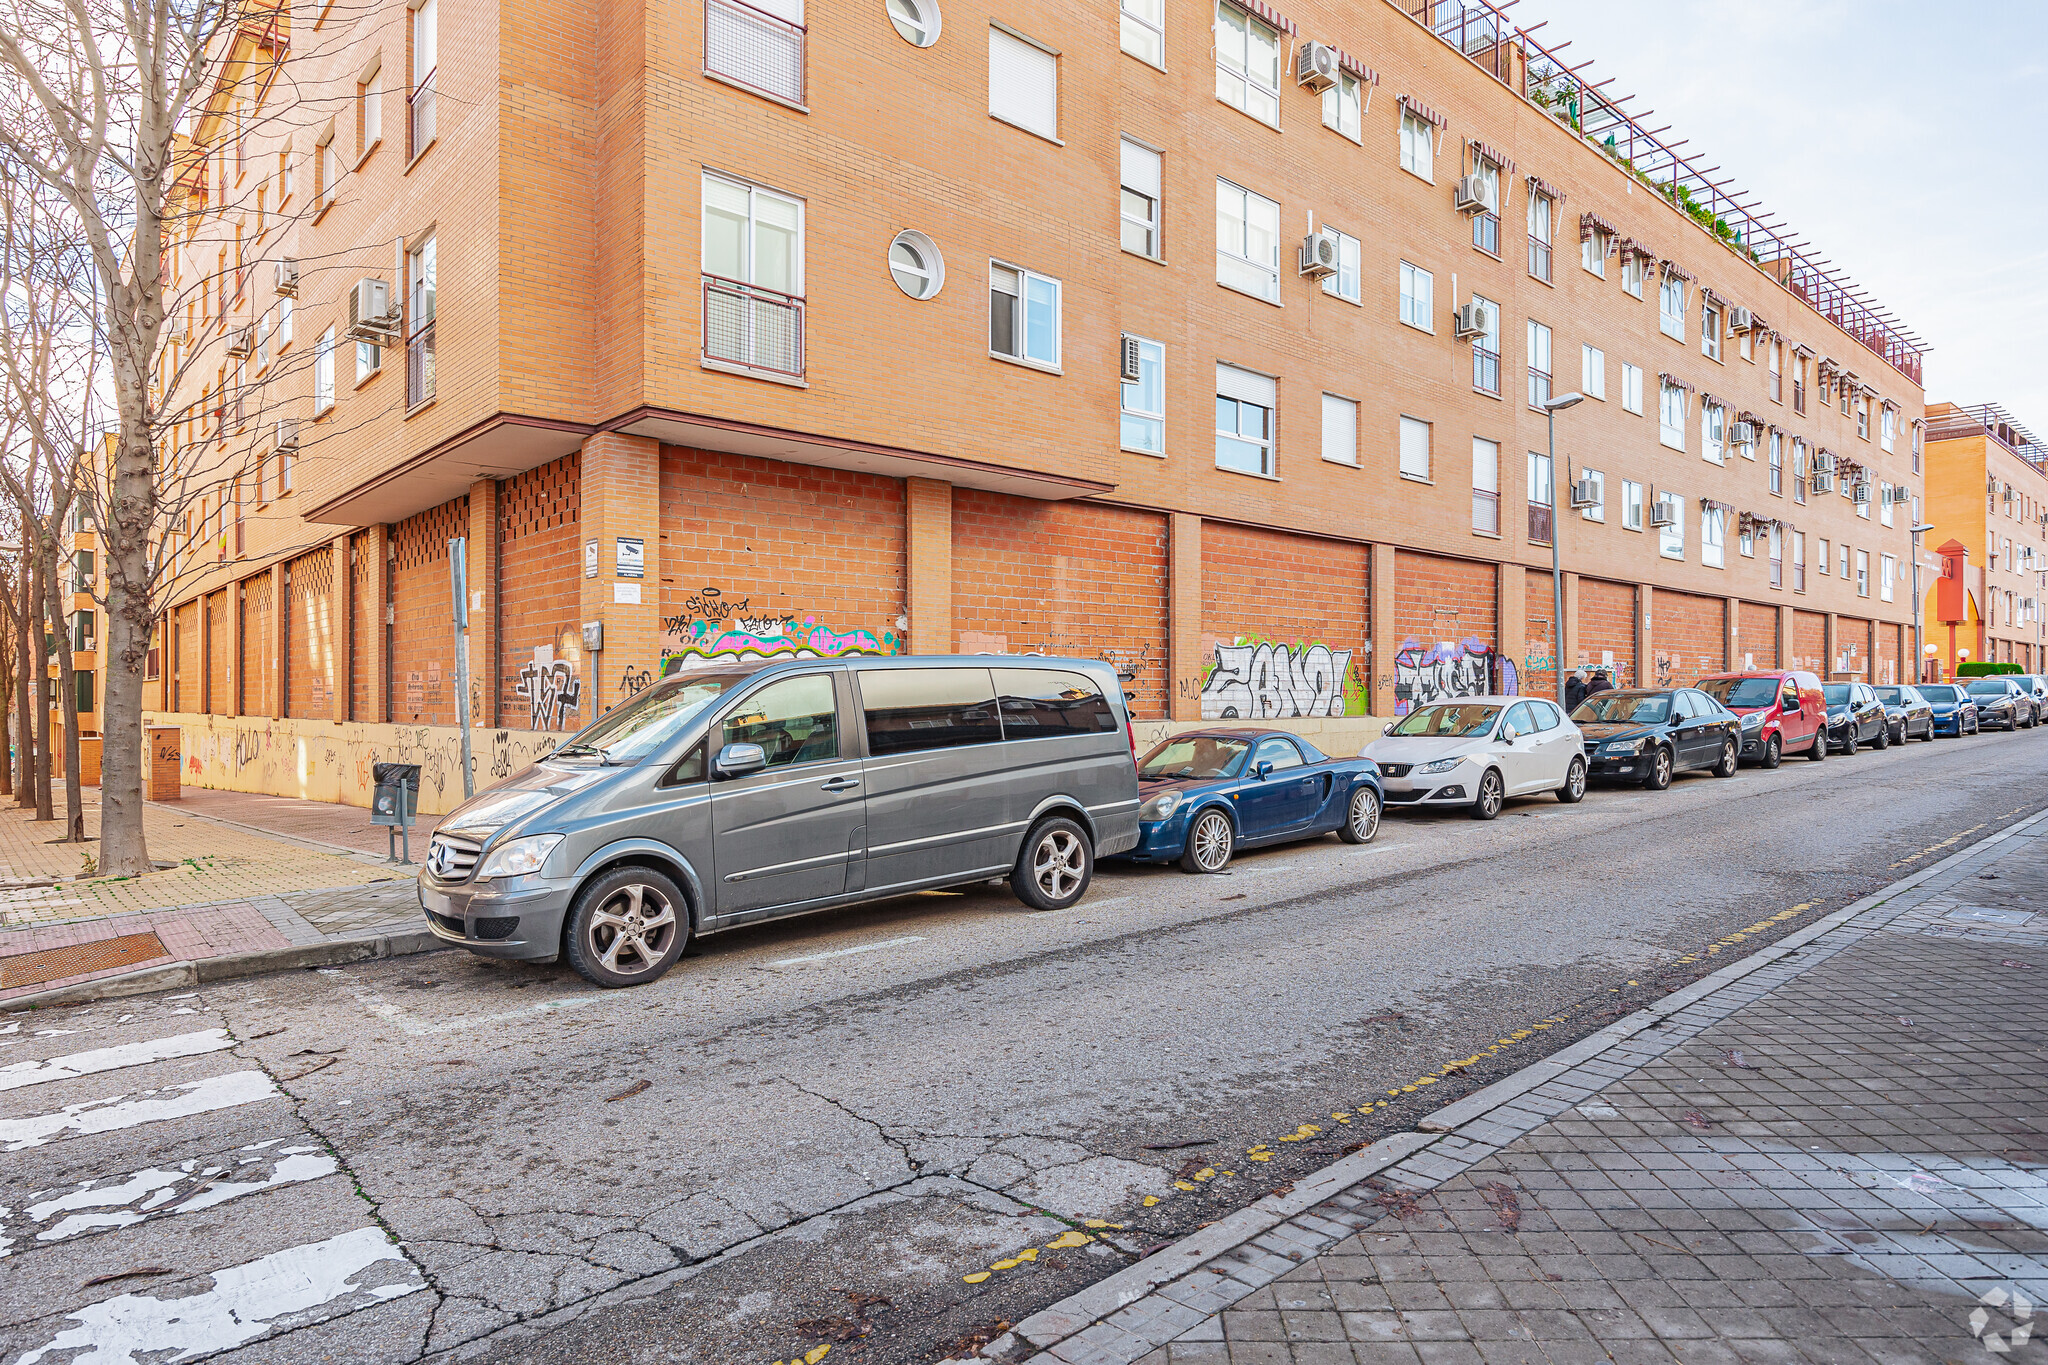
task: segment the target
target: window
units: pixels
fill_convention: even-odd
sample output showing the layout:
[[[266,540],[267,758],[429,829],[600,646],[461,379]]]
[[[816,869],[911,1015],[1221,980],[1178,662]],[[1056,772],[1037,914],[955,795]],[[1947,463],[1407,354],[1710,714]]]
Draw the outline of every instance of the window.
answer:
[[[1794,531],[1792,537],[1793,589],[1797,592],[1805,592],[1805,536],[1803,532]],[[1824,571],[1825,565],[1825,550],[1822,551],[1821,562]]]
[[[802,105],[805,97],[805,16],[803,0],[705,0],[705,69],[742,87],[791,104]]]
[[[1532,451],[1528,453],[1526,466],[1527,530],[1529,542],[1539,544],[1550,544],[1554,534],[1554,494],[1551,486],[1552,462],[1550,456]]]
[[[1500,312],[1497,305],[1475,294],[1471,298],[1471,303],[1478,312],[1482,323],[1482,330],[1473,338],[1474,386],[1476,390],[1498,397],[1501,393]]]
[[[1768,481],[1769,491],[1776,496],[1783,496],[1783,434],[1774,430],[1769,434],[1768,461]]]
[[[1807,501],[1808,481],[1808,462],[1807,449],[1803,440],[1795,438],[1793,442],[1793,495],[1795,502],[1802,503]]]
[[[1120,445],[1124,449],[1155,455],[1164,455],[1164,410],[1163,345],[1146,339],[1126,336],[1127,343],[1135,345],[1139,361],[1137,381],[1124,381],[1120,387]]]
[[[1720,363],[1723,357],[1722,348],[1721,311],[1717,305],[1703,305],[1702,318],[1702,354]]]
[[[1725,407],[1716,403],[1705,403],[1703,407],[1703,455],[1705,459],[1717,463],[1725,463]]]
[[[259,375],[268,365],[271,358],[273,325],[271,316],[267,311],[256,322],[255,357]]]
[[[1746,361],[1753,363],[1755,358],[1753,345],[1754,335],[1754,329],[1742,331],[1739,335],[1740,356]]]
[[[1164,68],[1164,46],[1163,29],[1165,0],[1122,0],[1121,11],[1120,43],[1122,50],[1152,65]]]
[[[1275,411],[1277,403],[1277,384],[1273,378],[1219,362],[1217,369],[1216,465],[1222,469],[1269,477],[1275,474]]]
[[[1851,414],[1851,400],[1852,390],[1846,380],[1837,380],[1836,387],[1839,398],[1841,414],[1846,417]],[[1867,438],[1867,431],[1858,433]]]
[[[1794,356],[1793,405],[1795,412],[1803,414],[1806,410],[1806,357]]]
[[[1587,225],[1583,231],[1581,247],[1582,268],[1601,278],[1606,278],[1605,263],[1610,251],[1612,238],[1604,229]]]
[[[1268,124],[1278,127],[1281,48],[1277,30],[1224,0],[1218,0],[1215,36],[1217,67],[1217,98]]]
[[[291,344],[293,339],[293,322],[294,300],[287,296],[279,299],[276,332],[277,347],[280,352]]]
[[[803,304],[803,202],[758,186],[706,171],[702,178],[703,210],[702,244],[704,315],[703,354],[706,362],[799,377],[804,369]]]
[[[1879,594],[1882,601],[1893,602],[1897,560],[1893,554],[1882,554],[1880,565]]]
[[[1160,153],[1125,137],[1121,142],[1121,189],[1120,194],[1121,244],[1124,249],[1155,260],[1161,255],[1161,219],[1162,169]]]
[[[1361,89],[1359,79],[1347,71],[1340,70],[1335,84],[1325,90],[1322,95],[1322,114],[1324,125],[1357,143],[1361,141]]]
[[[1859,596],[1866,597],[1870,595],[1868,552],[1864,550],[1856,550],[1855,555],[1856,579],[1856,589]]]
[[[1060,365],[1061,316],[1061,282],[1031,271],[990,262],[990,346],[992,355],[1054,369]]]
[[[1627,293],[1640,300],[1643,296],[1645,283],[1648,271],[1648,258],[1633,252],[1623,256],[1622,271],[1622,286]]]
[[[1622,523],[1625,529],[1640,531],[1644,528],[1644,513],[1643,484],[1625,479],[1622,484]]]
[[[1279,300],[1279,204],[1220,178],[1217,184],[1218,283],[1276,304]]]
[[[354,345],[354,383],[358,386],[381,371],[382,347],[368,343],[357,341]]]
[[[1880,438],[1882,450],[1887,453],[1894,452],[1897,424],[1897,414],[1895,409],[1887,406],[1882,409],[1880,417]]]
[[[411,89],[408,98],[408,160],[422,154],[435,138],[435,78],[437,66],[437,0],[421,0],[412,10]],[[715,14],[720,7],[714,2],[707,11],[707,38],[716,40],[723,32],[728,41],[708,43],[708,52],[729,51],[737,34],[732,19],[722,26]],[[802,90],[802,59],[801,32],[798,28],[795,49],[795,94],[787,97],[800,101]],[[707,66],[717,67],[707,54]],[[763,0],[771,6],[775,0]],[[738,75],[737,69],[726,74]]]
[[[1704,564],[1713,567],[1725,567],[1725,512],[1719,507],[1710,507],[1703,510],[1702,517],[1701,557]]]
[[[1325,392],[1322,397],[1322,458],[1329,462],[1355,466],[1358,462],[1358,402]]]
[[[862,670],[857,676],[870,753],[876,757],[997,742],[1002,739],[1002,725],[990,670],[983,668],[907,668]]]
[[[742,701],[722,722],[718,744],[751,743],[762,746],[770,769],[836,758],[839,750],[833,682],[829,674],[818,673],[789,678],[769,684]],[[868,726],[871,753],[884,753],[875,722],[871,711]],[[922,677],[925,671],[906,671],[885,676]],[[993,719],[992,692],[988,708]],[[867,679],[875,675],[863,675],[863,693]],[[975,670],[985,679],[987,670]]]
[[[1473,484],[1472,527],[1474,531],[1494,535],[1500,534],[1499,443],[1475,437],[1472,442]]]
[[[1850,547],[1845,543],[1839,543],[1838,548],[1838,558],[1839,576],[1845,579],[1849,577]]]
[[[295,184],[295,175],[290,150],[279,152],[278,163],[279,203],[280,207],[293,196]]]
[[[1893,485],[1888,482],[1880,482],[1879,510],[1880,522],[1888,528],[1894,524],[1894,517],[1892,493]]]
[[[1579,510],[1583,520],[1594,522],[1605,522],[1605,477],[1602,471],[1590,469],[1581,469],[1578,479],[1591,485],[1592,500]]]
[[[1866,441],[1870,440],[1870,422],[1869,401],[1867,396],[1859,394],[1855,398],[1855,413],[1857,433],[1859,438]]]
[[[1818,571],[1821,576],[1830,576],[1831,570],[1830,540],[1820,537],[1817,541],[1817,563]],[[1843,576],[1846,577],[1846,568]],[[1846,546],[1844,551],[1846,557]]]
[[[1589,345],[1582,345],[1582,365],[1581,388],[1587,397],[1604,401],[1606,397],[1605,380],[1605,352]]]
[[[1436,131],[1434,125],[1413,111],[1403,108],[1400,126],[1400,164],[1403,169],[1433,183],[1433,160]]]
[[[1660,329],[1664,334],[1682,342],[1684,341],[1686,303],[1684,281],[1672,276],[1666,276],[1661,283],[1659,297]]]
[[[1531,191],[1527,210],[1528,226],[1528,272],[1532,277],[1547,282],[1552,279],[1552,259],[1554,202],[1547,194]]]
[[[925,233],[908,230],[898,234],[889,247],[888,260],[892,279],[908,297],[918,300],[930,299],[939,292],[944,282],[944,261],[936,245]]]
[[[1431,426],[1427,422],[1403,415],[1399,422],[1399,473],[1404,477],[1427,481],[1431,476]]]
[[[1738,533],[1738,545],[1739,553],[1745,557],[1754,557],[1757,532],[1753,525],[1742,523]]]
[[[1528,379],[1528,405],[1540,409],[1551,397],[1551,335],[1549,327],[1530,319],[1527,324]]]
[[[95,684],[96,674],[90,670],[81,670],[74,673],[74,694],[77,711],[82,715],[89,714],[95,710]]]
[[[333,145],[333,136],[331,128],[316,148],[316,175],[315,198],[320,210],[324,210],[336,197],[341,173],[338,155]]]
[[[1768,391],[1771,402],[1782,403],[1783,377],[1781,367],[1781,345],[1775,341],[1767,343]]]
[[[94,649],[96,641],[96,620],[95,613],[87,608],[73,612],[71,618],[71,648],[78,653]]]
[[[1057,737],[1063,734],[1114,732],[1118,727],[1117,716],[1096,685],[1082,674],[1056,670],[999,668],[991,671],[999,703],[1004,739],[1011,740]],[[877,674],[863,674],[864,680]]]
[[[313,385],[315,415],[323,413],[333,407],[335,400],[334,356],[335,330],[331,325],[321,336],[316,344]]]
[[[919,48],[930,47],[937,41],[942,24],[942,17],[934,0],[887,0],[887,10],[892,26],[904,40]]]
[[[1328,229],[1333,232],[1338,241],[1338,269],[1335,274],[1324,277],[1320,286],[1325,294],[1355,303],[1360,303],[1360,241],[1340,231]]]
[[[382,75],[380,65],[359,82],[357,88],[358,110],[358,156],[365,154],[381,140]]]
[[[72,563],[72,593],[86,593],[92,591],[96,577],[96,556],[93,550],[79,550],[74,553]],[[74,532],[85,529],[80,524],[84,505],[82,499],[75,505],[73,514]]]
[[[1658,526],[1660,555],[1667,558],[1684,559],[1684,500],[1676,494],[1662,491],[1658,497],[1658,519],[1666,524]]]
[[[1683,451],[1687,405],[1685,390],[1666,379],[1660,383],[1660,443],[1674,449]]]
[[[1635,415],[1643,415],[1643,372],[1640,367],[1624,362],[1621,368],[1622,378],[1622,402],[1624,410]]]
[[[430,236],[408,252],[406,260],[407,288],[406,336],[407,340],[407,409],[415,408],[433,399],[436,391],[435,353],[436,296],[436,237]]]
[[[1474,247],[1496,257],[1501,256],[1500,222],[1496,213],[1486,208],[1472,215],[1472,238]],[[1472,174],[1485,184],[1488,192],[1484,202],[1496,205],[1503,203],[1500,188],[1501,174],[1499,166],[1475,149],[1473,153]]]
[[[1058,58],[1050,50],[993,26],[989,32],[990,54],[989,79],[989,113],[998,119],[1051,140],[1058,140]]]
[[[1404,261],[1399,266],[1400,318],[1401,322],[1433,333],[1433,274]]]
[[[1912,469],[1914,473],[1920,473],[1922,469],[1922,452],[1923,426],[1917,419],[1912,426]],[[1919,520],[1917,512],[1915,521]]]

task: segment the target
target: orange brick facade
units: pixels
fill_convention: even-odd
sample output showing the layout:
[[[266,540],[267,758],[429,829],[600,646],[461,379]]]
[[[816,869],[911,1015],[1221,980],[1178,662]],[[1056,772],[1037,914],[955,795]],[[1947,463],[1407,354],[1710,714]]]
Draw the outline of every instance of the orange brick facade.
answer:
[[[1740,648],[1744,657],[1741,661],[1745,667],[1766,670],[1780,667],[1778,642],[1780,613],[1775,607],[1744,601],[1740,606]]]
[[[1632,585],[1582,577],[1579,581],[1578,643],[1575,657],[1580,667],[1607,667],[1616,685],[1627,686],[1636,683],[1637,589]]]
[[[1654,643],[1653,674],[1656,684],[1664,686],[1689,684],[1703,674],[1726,668],[1726,602],[1722,599],[1658,590],[1654,595],[1652,618],[1652,639]]]

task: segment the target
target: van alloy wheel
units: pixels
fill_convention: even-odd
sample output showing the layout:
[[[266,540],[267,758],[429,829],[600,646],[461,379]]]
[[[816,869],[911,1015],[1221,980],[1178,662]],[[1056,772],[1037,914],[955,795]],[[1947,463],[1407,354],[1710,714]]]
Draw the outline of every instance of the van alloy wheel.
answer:
[[[1033,875],[1035,883],[1049,899],[1062,900],[1069,896],[1081,879],[1080,840],[1069,831],[1057,830],[1048,833],[1034,850]]]
[[[1064,909],[1078,901],[1088,887],[1093,872],[1093,848],[1087,831],[1073,819],[1065,816],[1049,816],[1035,825],[1027,836],[1009,880],[1013,894],[1033,909],[1044,911]]]
[[[1208,874],[1220,872],[1230,861],[1234,848],[1234,829],[1228,815],[1219,810],[1212,809],[1199,816],[1189,834],[1182,865],[1190,871]]]
[[[687,907],[680,889],[669,877],[649,867],[628,865],[603,874],[580,890],[567,920],[565,949],[570,965],[588,980],[605,987],[635,986],[657,979],[677,960],[690,937]]]

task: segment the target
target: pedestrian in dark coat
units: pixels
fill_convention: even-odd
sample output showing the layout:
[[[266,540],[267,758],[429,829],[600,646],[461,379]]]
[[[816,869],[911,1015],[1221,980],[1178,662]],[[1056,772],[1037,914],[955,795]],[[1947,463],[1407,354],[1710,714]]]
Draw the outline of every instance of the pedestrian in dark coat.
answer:
[[[1567,712],[1575,711],[1587,694],[1588,685],[1582,671],[1575,670],[1568,677],[1565,684],[1564,693],[1565,704]]]
[[[1586,688],[1586,696],[1590,697],[1604,691],[1612,690],[1613,684],[1608,674],[1603,669],[1596,672]]]

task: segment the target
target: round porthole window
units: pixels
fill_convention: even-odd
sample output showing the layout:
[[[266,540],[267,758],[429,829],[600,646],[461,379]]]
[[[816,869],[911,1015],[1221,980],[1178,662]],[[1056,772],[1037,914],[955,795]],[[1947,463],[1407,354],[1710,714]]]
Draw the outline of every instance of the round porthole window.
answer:
[[[892,277],[902,291],[913,299],[924,300],[934,297],[942,288],[944,277],[943,260],[935,244],[924,233],[905,230],[892,241],[889,250],[889,266]]]
[[[917,48],[930,47],[938,40],[941,24],[941,17],[935,0],[885,0],[889,17],[898,34]]]

